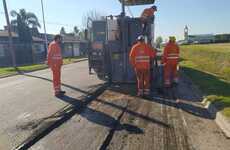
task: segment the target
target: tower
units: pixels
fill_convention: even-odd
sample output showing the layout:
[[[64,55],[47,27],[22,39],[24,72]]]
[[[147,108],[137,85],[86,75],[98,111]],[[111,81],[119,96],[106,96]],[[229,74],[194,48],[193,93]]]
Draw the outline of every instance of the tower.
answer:
[[[188,29],[189,31],[187,24],[184,29],[184,39],[187,40],[188,40],[188,34],[189,36]]]

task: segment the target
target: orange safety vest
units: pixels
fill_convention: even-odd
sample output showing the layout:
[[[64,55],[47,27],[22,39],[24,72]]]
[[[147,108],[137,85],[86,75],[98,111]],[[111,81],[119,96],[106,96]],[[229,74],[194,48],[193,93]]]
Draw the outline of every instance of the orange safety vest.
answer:
[[[164,51],[162,58],[162,63],[164,64],[170,62],[168,61],[178,63],[179,59],[179,46],[174,42],[170,42],[168,43],[167,43],[165,48]]]
[[[61,66],[63,63],[61,51],[60,45],[54,41],[52,42],[51,42],[48,48],[47,61],[48,65],[51,67],[55,65]]]
[[[150,69],[150,60],[154,58],[156,55],[156,53],[154,49],[149,46],[150,45],[143,43],[139,42],[133,46],[130,53],[129,57],[131,65],[136,69]]]
[[[144,20],[148,19],[150,17],[154,16],[155,10],[151,8],[148,8],[144,9],[144,10],[141,15],[141,18]]]

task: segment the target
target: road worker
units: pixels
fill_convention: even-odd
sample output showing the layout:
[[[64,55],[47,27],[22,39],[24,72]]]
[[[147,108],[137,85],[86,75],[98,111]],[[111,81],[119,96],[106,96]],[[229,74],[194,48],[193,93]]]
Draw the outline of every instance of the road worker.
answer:
[[[150,74],[151,76],[150,70],[151,64],[151,60],[155,58],[156,54],[155,50],[147,44],[146,44],[144,40],[144,36],[140,35],[137,39],[138,42],[133,46],[130,53],[129,58],[131,64],[134,68],[136,73],[138,89],[138,96],[146,96],[150,94]]]
[[[148,21],[152,19],[153,17],[154,19],[154,15],[157,10],[157,8],[155,5],[149,8],[144,9],[144,10],[141,15],[141,17],[140,17],[143,24],[143,33],[144,35],[147,31],[146,32],[147,28]]]
[[[172,36],[173,37],[169,37],[169,41],[166,45],[164,49],[163,55],[162,58],[162,63],[164,67],[164,86],[167,87],[171,87],[172,83],[172,82],[176,84],[178,83],[178,73],[177,69],[179,60],[179,47],[176,43],[176,38]]]
[[[61,67],[63,63],[62,57],[60,43],[61,45],[61,37],[60,35],[56,35],[53,42],[51,42],[48,48],[47,61],[48,66],[51,68],[53,75],[53,83],[54,93],[56,97],[60,97],[64,95],[65,93],[65,91],[62,91],[61,88]]]

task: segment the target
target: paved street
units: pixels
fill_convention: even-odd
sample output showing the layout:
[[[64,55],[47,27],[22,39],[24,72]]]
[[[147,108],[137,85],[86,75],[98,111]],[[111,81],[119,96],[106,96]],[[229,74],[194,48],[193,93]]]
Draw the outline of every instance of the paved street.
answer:
[[[39,71],[22,75],[19,75],[6,78],[0,79],[0,96],[1,94],[0,103],[0,150],[5,150],[14,148],[24,141],[26,139],[31,136],[34,132],[40,128],[40,123],[49,117],[65,107],[68,103],[54,97],[52,89],[52,83],[51,81],[52,77],[49,69]],[[63,67],[63,73],[62,77],[63,89],[67,91],[68,97],[72,97],[77,98],[83,95],[88,95],[88,92],[95,89],[104,82],[98,80],[96,76],[89,76],[88,74],[87,61],[77,63],[68,65]]]
[[[180,103],[178,104],[173,100],[163,96],[162,99],[152,98],[154,99],[144,99],[136,97],[134,93],[135,86],[128,85],[120,86],[113,86],[109,88],[101,95],[93,101],[82,111],[73,116],[70,120],[53,131],[30,148],[32,150],[108,150],[106,149],[113,150],[227,150],[230,146],[230,142],[221,131],[205,108],[200,103],[201,98],[191,85],[189,81],[184,80],[174,92]],[[82,102],[78,102],[77,105]]]
[[[56,124],[58,119],[64,116],[68,116],[69,112],[73,112],[67,119],[47,132],[27,148],[33,150],[93,150],[104,150],[108,149],[115,150],[206,150],[226,150],[230,147],[230,143],[207,111],[200,103],[201,97],[200,93],[193,88],[191,81],[183,77],[178,87],[174,89],[166,95],[156,94],[154,98],[150,99],[143,99],[135,96],[135,85],[114,85],[107,88],[100,96],[87,100],[82,97],[87,97],[103,84],[95,75],[89,76],[88,74],[87,61],[64,66],[63,71],[63,87],[67,92],[66,98],[58,99],[53,97],[50,71],[46,70],[0,79],[0,92],[1,96],[0,103],[0,150],[4,150],[13,149],[24,142],[36,137],[37,133],[48,127],[52,124]],[[181,103],[175,103],[176,98]],[[72,110],[65,106],[71,106]]]

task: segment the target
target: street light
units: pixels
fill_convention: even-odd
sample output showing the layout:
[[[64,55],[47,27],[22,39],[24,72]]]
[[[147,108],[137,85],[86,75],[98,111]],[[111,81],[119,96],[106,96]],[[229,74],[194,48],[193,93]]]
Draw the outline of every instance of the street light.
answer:
[[[45,36],[46,50],[47,52],[48,44],[47,36],[46,29],[45,20],[44,9],[43,0],[41,0],[42,12],[43,20],[43,24]]]
[[[9,19],[8,11],[6,2],[7,1],[3,0],[3,4],[5,13],[5,17],[6,19],[8,32],[9,40],[9,46],[11,54],[13,67],[17,68],[16,67],[16,63],[15,54],[13,47],[13,40],[12,36],[11,27]]]

